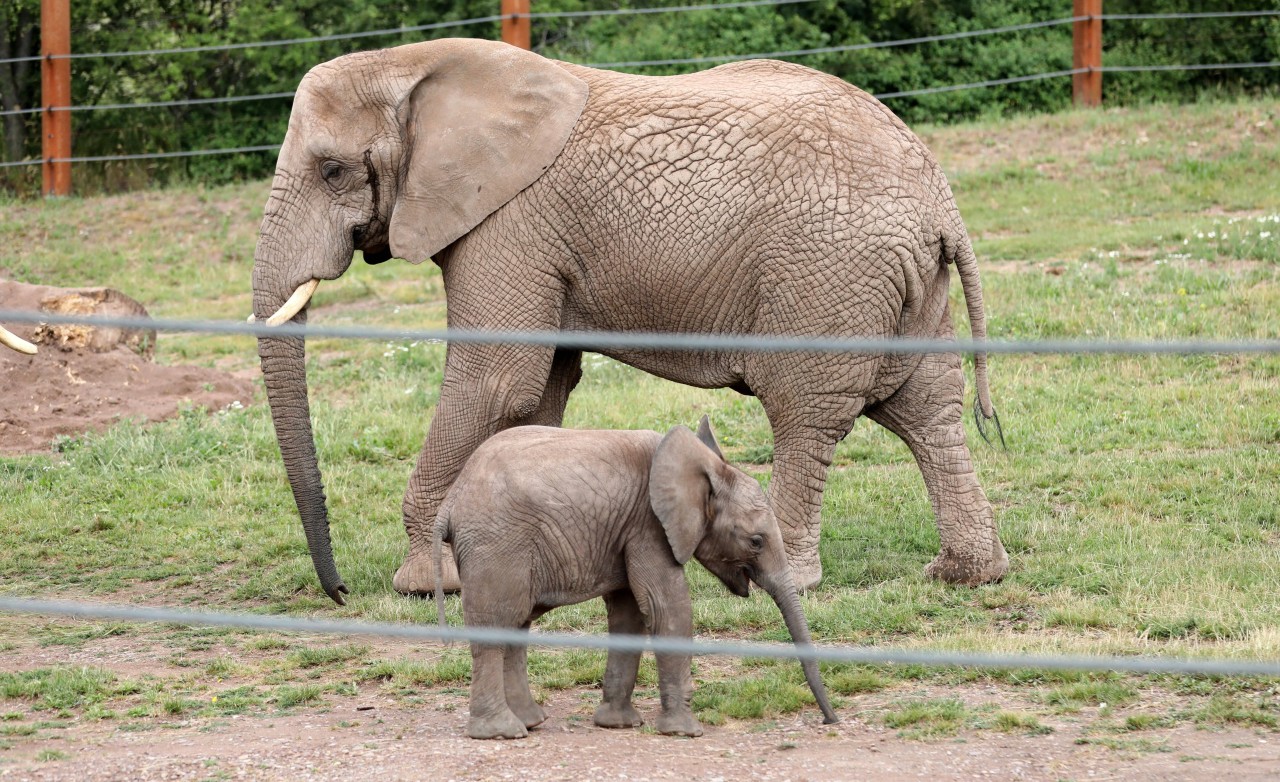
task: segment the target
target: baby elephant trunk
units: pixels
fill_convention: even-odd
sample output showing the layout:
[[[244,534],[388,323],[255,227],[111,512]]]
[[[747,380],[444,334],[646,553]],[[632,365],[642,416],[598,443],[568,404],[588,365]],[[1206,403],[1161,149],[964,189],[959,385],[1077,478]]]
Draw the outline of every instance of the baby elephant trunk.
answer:
[[[800,604],[797,591],[788,574],[777,583],[763,583],[763,579],[756,579],[758,583],[768,592],[780,609],[791,636],[797,647],[803,649],[811,647],[811,639],[806,619]],[[831,706],[820,676],[818,662],[813,659],[804,659],[801,663],[806,680],[824,716],[824,724],[832,724],[840,721]]]

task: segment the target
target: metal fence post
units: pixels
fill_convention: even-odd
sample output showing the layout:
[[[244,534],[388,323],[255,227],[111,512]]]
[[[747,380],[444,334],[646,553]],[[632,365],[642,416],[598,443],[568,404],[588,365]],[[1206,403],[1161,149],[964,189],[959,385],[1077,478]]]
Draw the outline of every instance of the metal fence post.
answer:
[[[1102,101],[1102,18],[1102,0],[1074,0],[1074,16],[1085,16],[1090,18],[1073,23],[1073,69],[1088,68],[1086,72],[1073,74],[1073,103],[1080,107],[1099,107]]]
[[[527,16],[530,12],[530,0],[501,0],[500,13],[503,17],[501,21],[501,33],[502,41],[527,50],[531,49],[531,19]]]
[[[71,191],[71,164],[67,159],[71,157],[71,112],[65,109],[71,105],[71,61],[65,57],[57,58],[53,55],[70,55],[71,48],[69,0],[41,0],[41,22],[42,114],[42,185],[45,196],[68,196]]]

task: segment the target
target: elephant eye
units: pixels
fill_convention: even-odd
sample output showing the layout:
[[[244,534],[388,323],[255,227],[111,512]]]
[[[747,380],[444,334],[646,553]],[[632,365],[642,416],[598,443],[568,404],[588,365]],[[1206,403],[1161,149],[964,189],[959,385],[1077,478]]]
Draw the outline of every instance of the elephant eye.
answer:
[[[336,161],[329,160],[324,162],[321,167],[321,174],[324,180],[329,181],[335,180],[342,173],[342,166]]]
[[[751,537],[750,542],[751,548],[755,551],[761,551],[764,545],[764,540],[763,536],[756,534]]]

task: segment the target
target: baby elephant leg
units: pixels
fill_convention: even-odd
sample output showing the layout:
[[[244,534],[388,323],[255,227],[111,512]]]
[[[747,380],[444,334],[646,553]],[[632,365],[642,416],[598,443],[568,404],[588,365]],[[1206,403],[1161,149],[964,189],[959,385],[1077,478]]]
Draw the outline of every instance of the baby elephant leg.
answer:
[[[702,727],[691,712],[690,703],[692,695],[691,654],[657,654],[661,711],[654,727],[661,734],[694,737],[702,735]],[[678,583],[671,583],[662,598],[648,601],[653,611],[649,624],[655,636],[692,639],[691,603],[683,572],[679,572]]]
[[[521,738],[528,736],[526,725],[510,708],[507,701],[504,670],[507,647],[472,643],[471,648],[473,661],[468,736],[478,739]]]
[[[641,654],[637,652],[624,652],[609,650],[603,684],[602,702],[595,712],[594,721],[597,726],[608,728],[631,728],[643,724],[643,720],[632,704],[632,700]],[[640,635],[645,632],[644,621],[633,594],[627,589],[604,595],[610,634]]]
[[[690,703],[692,693],[691,656],[686,654],[659,654],[657,658],[661,707],[661,711],[655,725],[658,732],[667,735],[694,737],[702,735],[703,729],[692,713]],[[690,638],[691,634],[683,637]]]
[[[546,714],[533,698],[528,681],[527,656],[527,646],[508,646],[504,659],[504,689],[508,707],[515,716],[522,721],[525,727],[530,729],[545,721]],[[528,624],[522,630],[528,632]]]

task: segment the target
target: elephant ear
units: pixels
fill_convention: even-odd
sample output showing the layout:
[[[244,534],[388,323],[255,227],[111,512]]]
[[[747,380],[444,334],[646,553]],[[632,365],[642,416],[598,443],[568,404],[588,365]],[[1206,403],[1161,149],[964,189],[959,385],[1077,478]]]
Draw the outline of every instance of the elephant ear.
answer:
[[[398,113],[404,145],[398,196],[390,219],[389,238],[392,254],[415,264],[426,260],[468,232],[538,178],[553,163],[567,141],[587,101],[587,84],[547,59],[516,47],[489,41],[456,39],[406,46],[393,51],[412,76],[403,83]]]
[[[709,421],[709,416],[704,414],[699,423],[697,434],[697,438],[713,452],[718,457],[723,461],[724,457],[721,451]]]
[[[662,525],[676,560],[682,565],[688,561],[709,529],[711,506],[717,489],[723,490],[723,479],[719,473],[724,467],[723,460],[713,452],[687,427],[677,426],[670,430],[657,447],[651,465],[649,486],[650,504]]]

